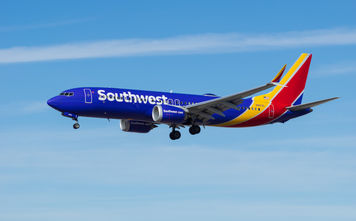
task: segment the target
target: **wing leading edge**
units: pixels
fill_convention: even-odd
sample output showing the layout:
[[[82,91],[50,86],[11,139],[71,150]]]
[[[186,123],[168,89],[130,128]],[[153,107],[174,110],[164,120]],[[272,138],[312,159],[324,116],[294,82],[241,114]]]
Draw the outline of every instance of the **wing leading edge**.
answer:
[[[287,65],[284,65],[283,67],[273,79],[273,80],[265,85],[252,89],[242,92],[227,96],[206,101],[186,106],[185,108],[190,114],[195,116],[205,121],[212,119],[214,119],[213,114],[217,114],[223,116],[225,116],[223,112],[229,109],[237,109],[237,105],[241,103],[243,98],[245,98],[257,93],[281,84],[278,83]]]

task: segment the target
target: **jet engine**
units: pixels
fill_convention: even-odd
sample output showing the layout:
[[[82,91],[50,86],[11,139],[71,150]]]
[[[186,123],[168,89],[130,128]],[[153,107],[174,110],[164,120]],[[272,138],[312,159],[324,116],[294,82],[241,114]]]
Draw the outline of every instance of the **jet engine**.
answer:
[[[150,122],[139,121],[131,120],[124,120],[124,119],[120,121],[120,127],[122,131],[129,132],[143,133],[147,133],[151,130],[157,126]]]
[[[185,121],[187,117],[186,111],[183,109],[179,107],[166,105],[155,105],[152,111],[152,118],[154,122],[173,123],[181,123]]]

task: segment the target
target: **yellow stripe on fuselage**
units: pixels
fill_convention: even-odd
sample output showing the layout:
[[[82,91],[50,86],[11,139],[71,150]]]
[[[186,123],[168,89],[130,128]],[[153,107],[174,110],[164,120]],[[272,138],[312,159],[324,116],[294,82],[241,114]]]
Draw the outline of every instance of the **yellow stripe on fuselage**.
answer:
[[[252,98],[253,101],[250,107],[256,107],[256,105],[263,105],[263,109],[261,106],[261,111],[251,110],[247,110],[242,114],[234,119],[227,122],[221,124],[213,125],[214,126],[224,127],[225,126],[230,126],[242,123],[254,118],[260,114],[267,109],[273,99],[283,87],[278,85],[272,90],[272,91],[266,94],[257,96]],[[291,79],[299,67],[309,54],[305,53],[303,53],[288,71],[284,77],[283,77],[279,83],[279,84],[284,85]]]
[[[286,74],[281,80],[279,84],[284,85],[292,78],[295,73],[302,63],[306,58],[306,57],[310,55],[306,53],[303,53],[297,60],[293,65],[288,71]],[[264,95],[270,99],[274,98],[283,87],[279,85],[277,85],[272,91]]]
[[[227,122],[221,124],[213,125],[214,126],[224,127],[225,126],[230,126],[242,123],[247,121],[257,116],[267,109],[269,105],[269,102],[264,101],[264,99],[263,95],[262,95],[252,98],[253,101],[251,105],[249,106],[253,108],[253,110],[250,108],[243,113],[239,116],[234,119]],[[260,108],[260,111],[254,109],[256,108]]]

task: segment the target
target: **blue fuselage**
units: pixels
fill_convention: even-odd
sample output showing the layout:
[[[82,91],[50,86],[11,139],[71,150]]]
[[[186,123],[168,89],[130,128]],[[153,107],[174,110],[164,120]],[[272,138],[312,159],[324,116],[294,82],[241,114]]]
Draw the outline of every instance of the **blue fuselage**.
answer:
[[[184,106],[209,100],[219,98],[214,95],[198,95],[175,93],[138,90],[111,88],[87,87],[85,88],[76,88],[67,90],[56,96],[48,100],[48,104],[55,109],[63,113],[69,113],[73,115],[89,117],[119,119],[131,119],[145,121],[152,121],[152,110],[155,105],[160,104],[166,104],[180,106]],[[225,122],[232,119],[246,110],[247,108],[239,110],[232,109],[225,111],[225,117],[215,114],[214,115],[214,120],[207,121],[207,125],[212,124],[217,124]],[[244,99],[240,106],[249,107],[253,101],[250,99]]]

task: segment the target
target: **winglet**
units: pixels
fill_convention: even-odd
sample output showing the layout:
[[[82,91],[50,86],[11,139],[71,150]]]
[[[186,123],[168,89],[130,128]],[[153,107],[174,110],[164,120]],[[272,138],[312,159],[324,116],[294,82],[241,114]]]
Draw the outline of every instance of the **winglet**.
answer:
[[[282,68],[274,78],[271,82],[274,83],[278,83],[280,80],[286,68],[286,66],[285,64]]]

